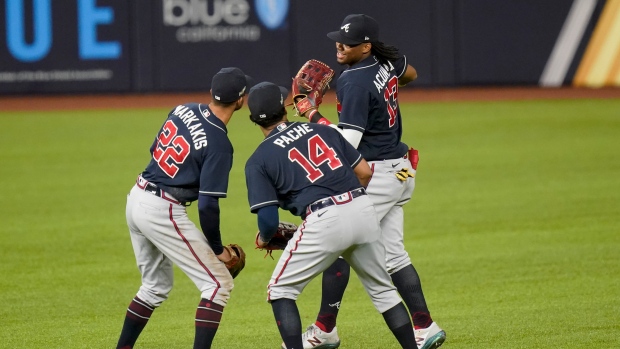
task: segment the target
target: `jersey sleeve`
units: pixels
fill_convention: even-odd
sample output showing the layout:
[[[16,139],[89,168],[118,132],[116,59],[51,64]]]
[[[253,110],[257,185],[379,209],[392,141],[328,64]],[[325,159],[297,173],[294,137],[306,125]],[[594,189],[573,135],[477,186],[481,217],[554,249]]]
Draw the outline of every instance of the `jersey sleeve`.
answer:
[[[359,86],[351,84],[348,84],[341,89],[338,94],[338,99],[340,102],[341,107],[338,126],[344,129],[349,128],[364,132],[367,126],[371,96],[370,92]]]
[[[258,209],[266,206],[275,205],[279,205],[279,202],[276,190],[264,170],[258,163],[251,162],[251,158],[246,165],[245,170],[246,183],[248,194],[248,201],[250,206],[250,210],[252,213],[256,213]]]
[[[351,164],[351,168],[355,168],[362,158],[361,154],[358,152],[356,148],[341,135],[339,135],[341,139],[341,142],[343,151],[343,155],[347,161]]]
[[[406,71],[407,65],[407,59],[405,55],[402,56],[396,60],[391,62],[392,65],[394,69],[395,74],[397,78],[401,78]]]
[[[232,153],[224,152],[209,152],[206,157],[201,170],[199,193],[219,197],[226,197],[230,171],[232,167],[233,156]]]

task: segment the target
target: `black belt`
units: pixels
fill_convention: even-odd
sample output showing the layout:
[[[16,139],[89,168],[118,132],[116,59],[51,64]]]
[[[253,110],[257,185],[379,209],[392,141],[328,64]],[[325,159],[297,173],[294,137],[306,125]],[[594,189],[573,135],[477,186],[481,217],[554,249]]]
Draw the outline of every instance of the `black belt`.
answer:
[[[156,185],[152,183],[148,182],[144,188],[143,190],[149,192],[154,195],[160,197],[162,197],[162,190]]]
[[[147,181],[143,177],[139,176],[136,182],[138,187],[139,188],[154,195],[171,202],[177,204],[185,206],[189,206],[192,202],[187,202],[179,201],[164,191],[155,184]]]
[[[359,188],[354,190],[338,195],[325,198],[315,202],[309,205],[306,211],[306,216],[313,212],[323,209],[330,206],[344,204],[349,202],[356,198],[367,194],[365,188]]]

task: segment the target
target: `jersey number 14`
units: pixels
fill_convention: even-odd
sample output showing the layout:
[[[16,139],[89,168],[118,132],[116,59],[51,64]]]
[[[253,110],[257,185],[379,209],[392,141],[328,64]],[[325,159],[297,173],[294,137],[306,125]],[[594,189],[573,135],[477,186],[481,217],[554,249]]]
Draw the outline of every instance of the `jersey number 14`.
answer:
[[[308,157],[304,156],[297,148],[290,149],[288,153],[288,157],[290,161],[298,163],[307,173],[307,179],[314,182],[325,175],[318,167],[324,163],[327,162],[331,170],[334,170],[342,166],[342,162],[338,158],[336,153],[333,148],[329,147],[319,135],[313,135],[308,141]]]

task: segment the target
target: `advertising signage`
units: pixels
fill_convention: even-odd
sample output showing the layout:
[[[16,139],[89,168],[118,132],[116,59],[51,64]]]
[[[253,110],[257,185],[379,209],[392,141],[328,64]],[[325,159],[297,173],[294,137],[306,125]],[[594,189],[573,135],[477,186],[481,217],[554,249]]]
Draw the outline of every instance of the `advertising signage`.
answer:
[[[128,2],[108,0],[66,0],[62,1],[42,0],[4,0],[0,10],[0,83],[0,93],[45,92],[122,91],[127,91],[130,87],[129,27],[128,23],[129,13]]]
[[[159,85],[165,90],[207,90],[210,85],[212,76],[222,67],[237,66],[256,80],[267,80],[277,83],[290,85],[290,59],[289,0],[159,0],[161,5],[161,20],[158,24],[157,50],[155,54],[159,60],[156,65],[160,68],[159,75]]]

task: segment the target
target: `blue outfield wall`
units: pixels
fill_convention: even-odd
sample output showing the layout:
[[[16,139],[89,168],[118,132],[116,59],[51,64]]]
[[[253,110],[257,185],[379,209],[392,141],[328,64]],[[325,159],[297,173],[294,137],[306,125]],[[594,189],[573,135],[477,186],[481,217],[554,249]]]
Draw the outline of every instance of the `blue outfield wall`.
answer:
[[[0,94],[134,92],[174,92],[205,91],[209,89],[211,76],[224,66],[238,66],[258,81],[267,80],[289,86],[291,78],[305,61],[312,58],[322,60],[338,71],[344,69],[336,63],[334,42],[326,37],[327,32],[337,30],[345,16],[352,13],[365,13],[374,17],[380,24],[382,41],[397,46],[420,74],[416,86],[431,87],[482,85],[537,85],[572,9],[579,1],[590,1],[594,9],[585,19],[584,30],[572,39],[577,48],[567,60],[567,71],[558,78],[561,84],[569,85],[606,0],[398,0],[382,1],[360,0],[318,0],[311,2],[275,0],[4,0],[0,4]]]

